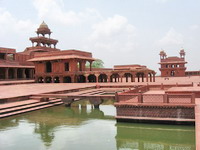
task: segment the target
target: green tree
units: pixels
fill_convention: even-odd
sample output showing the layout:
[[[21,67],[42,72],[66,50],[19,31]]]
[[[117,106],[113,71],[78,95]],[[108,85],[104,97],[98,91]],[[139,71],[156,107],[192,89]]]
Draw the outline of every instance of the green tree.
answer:
[[[93,60],[92,67],[93,68],[104,68],[104,62],[102,60],[98,59],[94,61]],[[86,66],[88,69],[90,65],[87,61]]]

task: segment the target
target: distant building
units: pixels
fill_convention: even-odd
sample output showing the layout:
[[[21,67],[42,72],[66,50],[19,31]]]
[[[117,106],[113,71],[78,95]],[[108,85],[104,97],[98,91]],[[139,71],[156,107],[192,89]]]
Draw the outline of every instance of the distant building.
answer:
[[[180,54],[180,57],[175,56],[173,57],[167,57],[166,53],[163,51],[161,51],[159,55],[160,55],[160,66],[159,70],[161,71],[161,77],[178,77],[185,76],[186,74],[186,69],[185,65],[187,62],[185,60],[185,51],[182,49],[179,54]]]

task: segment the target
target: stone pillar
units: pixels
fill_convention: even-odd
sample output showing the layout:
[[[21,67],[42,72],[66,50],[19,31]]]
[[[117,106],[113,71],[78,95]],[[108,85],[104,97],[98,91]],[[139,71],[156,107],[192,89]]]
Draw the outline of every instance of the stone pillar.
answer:
[[[150,74],[150,82],[152,82],[152,74]]]
[[[92,61],[90,61],[90,71],[92,71]]]
[[[155,74],[153,74],[153,82],[155,82]]]
[[[110,82],[110,75],[107,75],[107,82]]]
[[[25,69],[22,69],[22,78],[25,79],[26,79]]]
[[[77,76],[72,75],[71,77],[71,81],[72,83],[76,83],[76,79],[74,78]]]
[[[94,74],[96,77],[96,83],[100,82],[98,81],[98,77],[99,75],[98,74]]]
[[[90,83],[89,82],[88,76],[90,75],[85,75],[85,76],[86,83]]]
[[[63,76],[59,76],[60,83],[64,83]]]
[[[146,82],[148,82],[148,73],[146,73]]]
[[[132,74],[131,82],[135,82],[135,74]]]
[[[123,76],[121,76],[121,82],[123,82]]]
[[[144,82],[144,74],[142,74],[142,82]]]
[[[14,68],[14,79],[17,79],[17,68]]]
[[[8,79],[9,78],[9,74],[8,71],[9,73],[9,68],[5,68],[5,79]]]

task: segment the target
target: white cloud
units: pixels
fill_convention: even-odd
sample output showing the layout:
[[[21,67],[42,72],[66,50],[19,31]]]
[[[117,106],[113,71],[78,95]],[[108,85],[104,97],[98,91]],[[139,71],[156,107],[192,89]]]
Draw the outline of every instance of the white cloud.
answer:
[[[12,31],[13,32],[21,33],[23,30],[23,32],[27,30],[30,30],[31,27],[34,27],[31,21],[29,20],[19,20],[15,18],[6,10],[0,8],[0,33],[3,34],[7,33]]]
[[[199,29],[200,28],[199,25],[195,24],[193,26],[192,24],[189,28],[189,29],[194,31]]]
[[[94,9],[85,9],[85,11],[83,12],[77,12],[69,10],[70,11],[65,11],[63,8],[64,4],[62,0],[34,0],[33,2],[34,6],[36,9],[37,10],[39,19],[43,20],[47,20],[51,21],[55,23],[67,25],[71,25],[80,24],[81,22],[88,21],[88,19],[89,19],[93,17],[99,17],[99,13]]]
[[[166,34],[165,36],[156,42],[156,44],[162,47],[172,46],[177,45],[182,46],[184,43],[183,39],[183,35],[179,33],[173,28],[171,28]]]
[[[112,51],[110,52],[117,51],[128,51],[133,50],[136,45],[135,39],[136,33],[136,29],[133,25],[129,24],[127,18],[124,17],[119,15],[116,15],[111,18],[108,18],[98,23],[93,25],[93,30],[86,43],[96,49],[100,49],[106,51]]]
[[[8,11],[4,9],[0,8],[0,36],[1,46],[4,46],[18,48],[16,44],[17,43],[25,43],[21,41],[20,38],[29,37],[30,33],[34,31],[36,27],[32,22],[31,20],[21,20],[16,18]],[[26,40],[28,41],[28,39],[23,39]],[[23,50],[25,48],[24,46]]]

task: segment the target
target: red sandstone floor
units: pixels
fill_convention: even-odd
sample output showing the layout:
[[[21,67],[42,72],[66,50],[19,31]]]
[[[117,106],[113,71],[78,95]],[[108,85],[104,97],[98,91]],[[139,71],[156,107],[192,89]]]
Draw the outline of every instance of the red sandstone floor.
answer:
[[[80,88],[91,87],[96,85],[94,84],[72,84],[60,83],[44,84],[40,84],[34,83],[36,84],[26,84],[10,85],[0,86],[0,99],[15,97],[22,96],[37,94],[50,92],[59,91],[75,89]]]
[[[116,83],[70,83],[72,84],[66,83],[58,83],[60,84],[53,83],[43,84],[45,83],[39,84],[18,84],[16,83],[25,82],[27,82],[28,83],[33,81],[31,80],[21,80],[17,81],[0,81],[0,99],[5,98],[15,97],[20,96],[30,95],[56,91],[67,90],[78,88],[82,88],[87,87],[98,85],[111,85],[115,86],[120,85],[124,85],[131,86],[140,84],[141,85],[145,85],[148,83],[146,82],[127,82],[129,83],[125,82],[121,83],[122,82]],[[191,83],[193,82],[196,90],[200,90],[200,87],[196,87],[197,85],[200,81],[200,76],[195,76],[191,77],[172,77],[168,79],[170,80],[165,80],[165,78],[160,77],[156,77],[156,82],[150,82],[147,84],[162,84],[160,83],[167,84],[173,84],[180,83],[184,84]],[[2,85],[7,83],[8,84],[17,84],[15,85]],[[190,88],[189,86],[188,88],[184,88],[184,90],[186,90]],[[155,94],[160,93],[161,92],[155,91],[156,92]],[[152,91],[151,94],[153,94]]]

